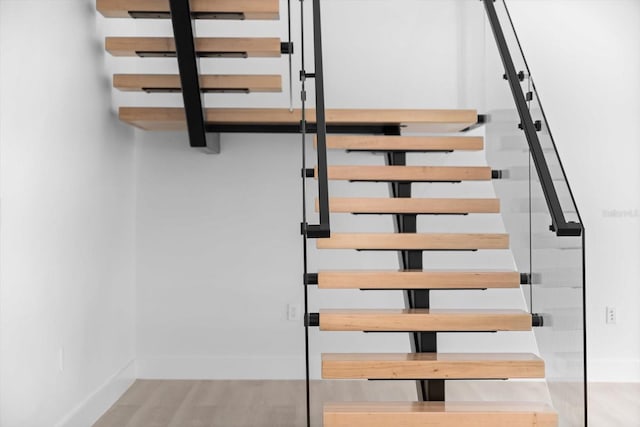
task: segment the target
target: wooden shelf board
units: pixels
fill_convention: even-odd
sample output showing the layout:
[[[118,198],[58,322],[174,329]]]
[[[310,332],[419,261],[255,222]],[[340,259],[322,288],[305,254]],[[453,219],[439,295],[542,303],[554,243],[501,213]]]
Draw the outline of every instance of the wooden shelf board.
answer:
[[[373,332],[450,331],[464,332],[481,331],[527,331],[532,329],[532,319],[529,313],[519,310],[456,310],[434,309],[326,309],[320,311],[320,329],[326,331],[369,331]]]
[[[322,379],[484,379],[544,378],[545,372],[544,361],[535,355],[528,353],[348,353],[322,354]]]
[[[369,135],[331,135],[327,137],[327,149],[335,149],[359,151],[451,151],[459,150],[472,151],[482,150],[484,145],[482,137],[440,136],[391,136]],[[314,147],[317,147],[317,139],[314,138]]]
[[[323,289],[476,289],[499,288],[518,288],[520,284],[520,273],[510,271],[319,271],[318,276],[318,288]]]
[[[282,78],[278,75],[202,75],[200,78],[200,86],[203,91],[224,90],[246,90],[249,92],[282,92]],[[147,91],[151,90],[170,91],[181,91],[180,75],[158,74],[115,74],[113,80],[113,84],[115,88],[124,91]]]
[[[481,213],[500,213],[500,199],[469,199],[447,198],[330,198],[329,203],[330,211],[334,213],[377,214],[458,214]],[[317,213],[319,209],[319,202],[316,198],[315,207]]]
[[[558,415],[551,407],[543,403],[533,402],[361,402],[350,402],[348,403],[327,403],[324,407],[324,427],[387,427],[392,426],[415,427],[558,427]]]
[[[328,166],[328,180],[335,180],[381,182],[447,182],[470,181],[486,181],[492,179],[491,167],[477,166]]]
[[[471,233],[332,233],[330,238],[316,240],[317,249],[346,249],[369,250],[467,250],[490,249],[509,249],[509,234]]]
[[[260,20],[280,20],[279,5],[279,0],[191,0],[190,4],[192,12],[196,18],[210,14],[234,15],[241,14],[239,19]],[[164,18],[169,18],[169,0],[96,0],[96,9],[104,16],[110,18],[130,18],[132,13],[155,13]]]
[[[475,123],[477,119],[477,114],[475,110],[390,110],[328,109],[326,113],[327,123],[331,125],[361,125],[365,124],[382,125],[401,125],[405,123],[421,123],[439,130],[443,125],[451,131],[456,131]],[[299,125],[301,118],[301,112],[298,108],[291,111],[286,108],[207,108],[206,113],[207,123],[211,125]],[[121,107],[119,111],[120,120],[145,130],[185,130],[187,126],[183,108],[144,107]],[[315,110],[311,109],[307,111],[307,120],[311,123],[315,123]]]
[[[194,40],[197,55],[207,55],[244,54],[248,57],[281,57],[281,42],[279,38],[227,38],[199,37]],[[114,56],[127,57],[158,55],[175,53],[175,41],[173,37],[107,37],[105,41],[105,49]]]

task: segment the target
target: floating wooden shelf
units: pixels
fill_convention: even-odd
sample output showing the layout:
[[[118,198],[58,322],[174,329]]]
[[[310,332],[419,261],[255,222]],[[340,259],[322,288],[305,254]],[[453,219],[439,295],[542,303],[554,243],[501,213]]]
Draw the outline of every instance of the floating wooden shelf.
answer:
[[[195,38],[195,44],[196,54],[201,57],[236,57],[240,58],[251,57],[281,57],[281,42],[279,38]],[[139,56],[144,57],[174,57],[176,50],[174,37],[107,37],[105,43],[106,50],[114,56],[129,57]]]
[[[387,125],[392,126],[405,125],[409,126],[418,125],[431,128],[435,132],[458,131],[475,123],[477,119],[477,114],[475,110],[370,110],[348,109],[327,109],[326,116],[328,125]],[[211,108],[206,110],[206,120],[208,125],[286,125],[299,126],[302,117],[300,110],[289,111],[285,108]],[[186,122],[183,108],[133,107],[120,107],[119,114],[121,120],[145,130],[186,130]],[[315,123],[315,110],[307,110],[306,117],[308,122]],[[126,51],[131,52],[130,45]]]
[[[193,17],[199,19],[240,19],[263,20],[279,20],[279,0],[191,0],[190,4]],[[103,16],[111,18],[170,18],[169,0],[96,0],[97,9]]]
[[[375,214],[458,214],[481,213],[500,213],[500,199],[466,199],[444,198],[331,198],[329,202],[330,211],[334,213]],[[319,203],[316,198],[316,211],[319,211]]]
[[[544,378],[545,368],[544,361],[535,355],[527,353],[386,353],[379,354],[366,353],[353,353],[349,354],[322,354],[322,378],[327,379],[484,379],[539,378]]]
[[[509,249],[509,234],[436,233],[332,233],[330,238],[318,239],[316,243],[318,249],[346,249],[369,250],[467,250],[490,249]]]
[[[328,166],[328,179],[333,180],[387,182],[446,182],[477,181],[492,180],[492,168],[480,166]]]
[[[531,330],[532,326],[531,315],[525,311],[513,310],[456,310],[434,309],[351,309],[326,309],[320,311],[320,329],[326,331],[410,332],[415,331],[427,332],[436,331],[465,331],[469,332],[502,331],[524,331]]]
[[[477,289],[500,288],[518,288],[520,284],[520,276],[519,272],[498,271],[376,271],[319,271],[318,276],[318,288],[323,289],[451,289]]]
[[[200,78],[200,87],[203,92],[282,92],[282,78],[278,75],[202,75]],[[113,80],[114,87],[120,90],[125,91],[168,92],[181,92],[181,83],[179,75],[129,74],[115,74]]]
[[[419,152],[438,151],[452,151],[459,150],[472,151],[482,150],[484,145],[482,137],[459,137],[447,136],[443,137],[423,136],[387,136],[365,135],[333,135],[327,137],[327,149],[339,149],[357,151],[415,151]],[[317,147],[317,140],[314,140],[314,146]]]
[[[393,426],[414,427],[558,427],[558,416],[552,408],[543,403],[513,402],[382,402],[370,402],[368,403],[329,403],[324,406],[324,427],[388,427]]]

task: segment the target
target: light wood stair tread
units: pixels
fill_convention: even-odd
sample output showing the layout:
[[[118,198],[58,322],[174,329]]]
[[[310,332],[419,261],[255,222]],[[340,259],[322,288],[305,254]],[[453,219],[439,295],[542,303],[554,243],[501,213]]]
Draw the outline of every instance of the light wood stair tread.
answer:
[[[350,402],[348,403],[328,403],[324,405],[324,427],[351,427],[355,426],[382,427],[400,426],[405,427],[558,427],[558,417],[555,411],[547,404],[536,402]]]
[[[412,110],[400,109],[396,110],[352,109],[326,109],[326,117],[328,125],[405,125],[420,124],[432,128],[434,132],[450,132],[458,131],[473,124],[477,121],[477,112],[473,110]],[[299,126],[302,117],[301,110],[297,109],[290,111],[286,108],[208,108],[206,112],[206,122],[211,125],[288,125]],[[119,114],[121,120],[145,130],[182,130],[186,129],[185,109],[179,108],[145,107],[120,107]],[[306,110],[306,120],[311,123],[315,123],[315,110]]]
[[[447,182],[470,181],[486,181],[492,179],[492,172],[490,167],[480,166],[368,166],[328,166],[327,171],[329,180],[366,181],[380,182],[387,181],[414,182]],[[317,170],[314,175],[317,177]]]
[[[490,249],[509,249],[509,234],[473,233],[332,233],[330,238],[316,239],[316,245],[318,249],[347,249],[370,250],[467,250]]]
[[[446,151],[463,150],[472,151],[482,150],[484,145],[482,137],[444,136],[391,136],[369,135],[331,135],[327,137],[327,148],[360,151]],[[317,147],[317,138],[314,138],[314,146]]]
[[[535,355],[528,353],[352,353],[348,354],[340,353],[322,354],[322,378],[327,379],[481,379],[538,378],[543,378],[545,373],[544,361]]]
[[[401,332],[422,331],[426,332],[435,331],[466,332],[481,331],[527,331],[532,329],[532,319],[529,313],[519,310],[478,310],[422,309],[326,309],[320,310],[319,321],[320,330],[329,331],[356,331]]]
[[[336,213],[377,214],[458,214],[481,213],[500,213],[500,199],[427,198],[330,198],[329,203],[330,211]],[[319,211],[319,203],[316,198],[316,211]]]
[[[224,17],[239,19],[274,20],[279,19],[279,0],[190,0],[191,10],[195,18],[216,18],[210,14],[218,14]],[[151,17],[169,18],[169,0],[96,0],[97,9],[104,17],[117,18],[137,17],[139,13],[152,13]],[[234,16],[239,14],[242,16]]]
[[[282,92],[282,78],[278,75],[200,75],[200,86],[203,91],[245,90],[248,92]],[[159,74],[115,74],[113,80],[113,84],[115,88],[124,91],[181,91],[181,83],[179,75]]]
[[[199,37],[195,39],[196,53],[201,56],[224,54],[245,54],[249,57],[281,57],[281,40],[277,38],[250,38],[224,37]],[[173,37],[107,37],[105,43],[106,50],[114,56],[140,56],[170,53],[175,54],[175,41]]]
[[[520,284],[520,273],[510,271],[319,271],[318,276],[318,288],[323,289],[476,289],[499,288],[518,288]]]

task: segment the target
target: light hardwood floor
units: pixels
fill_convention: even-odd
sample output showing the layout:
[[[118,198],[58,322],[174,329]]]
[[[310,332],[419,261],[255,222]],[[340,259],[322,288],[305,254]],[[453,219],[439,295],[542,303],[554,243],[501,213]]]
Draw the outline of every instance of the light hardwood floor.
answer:
[[[93,427],[305,427],[304,381],[188,381],[138,380]],[[321,402],[336,401],[352,401],[415,400],[415,387],[413,382],[379,381],[313,381],[312,386],[312,426],[321,427]],[[590,385],[590,427],[640,427],[640,384],[612,384],[599,383]],[[449,400],[507,400],[528,400],[539,401],[548,395],[546,385],[536,382],[468,381],[447,382],[447,395]],[[565,385],[551,385],[551,392],[571,396],[575,391]]]

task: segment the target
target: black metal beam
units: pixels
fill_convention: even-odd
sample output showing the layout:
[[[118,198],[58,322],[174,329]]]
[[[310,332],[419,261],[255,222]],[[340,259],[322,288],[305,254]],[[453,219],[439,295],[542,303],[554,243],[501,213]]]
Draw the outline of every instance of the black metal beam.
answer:
[[[207,132],[228,133],[261,133],[284,134],[299,134],[302,132],[300,124],[209,124],[206,127]],[[389,126],[385,125],[365,124],[335,125],[333,124],[326,124],[326,134],[355,134],[378,135],[384,135]],[[318,131],[315,123],[306,122],[305,134],[314,134]]]
[[[192,16],[188,0],[170,0],[170,7],[176,50],[176,54],[179,67],[182,91],[190,145],[194,147],[207,148],[205,119],[201,96],[198,67],[195,48],[194,33],[192,23]]]
[[[445,389],[444,380],[419,380],[416,384],[419,399],[423,401],[445,401]],[[412,352],[422,352],[437,353],[437,332],[413,332],[411,342]],[[399,258],[402,270],[423,270],[423,251],[419,250],[399,251]],[[421,308],[425,309],[430,307],[430,290],[406,290],[405,295],[405,305],[409,308]],[[396,228],[398,233],[417,233],[417,214],[401,214],[396,216]],[[412,184],[407,182],[395,182],[390,184],[392,198],[412,198]],[[397,166],[406,166],[406,152],[393,152],[387,154],[386,159],[388,165]],[[386,134],[400,135],[400,128],[390,131]]]
[[[560,236],[580,236],[582,231],[581,224],[566,221],[543,150],[540,143],[534,121],[531,116],[521,84],[519,75],[516,71],[511,54],[494,5],[494,0],[482,0],[485,8],[506,74],[521,122],[522,127],[529,145],[530,151],[545,197],[546,202],[551,216],[553,231]]]

